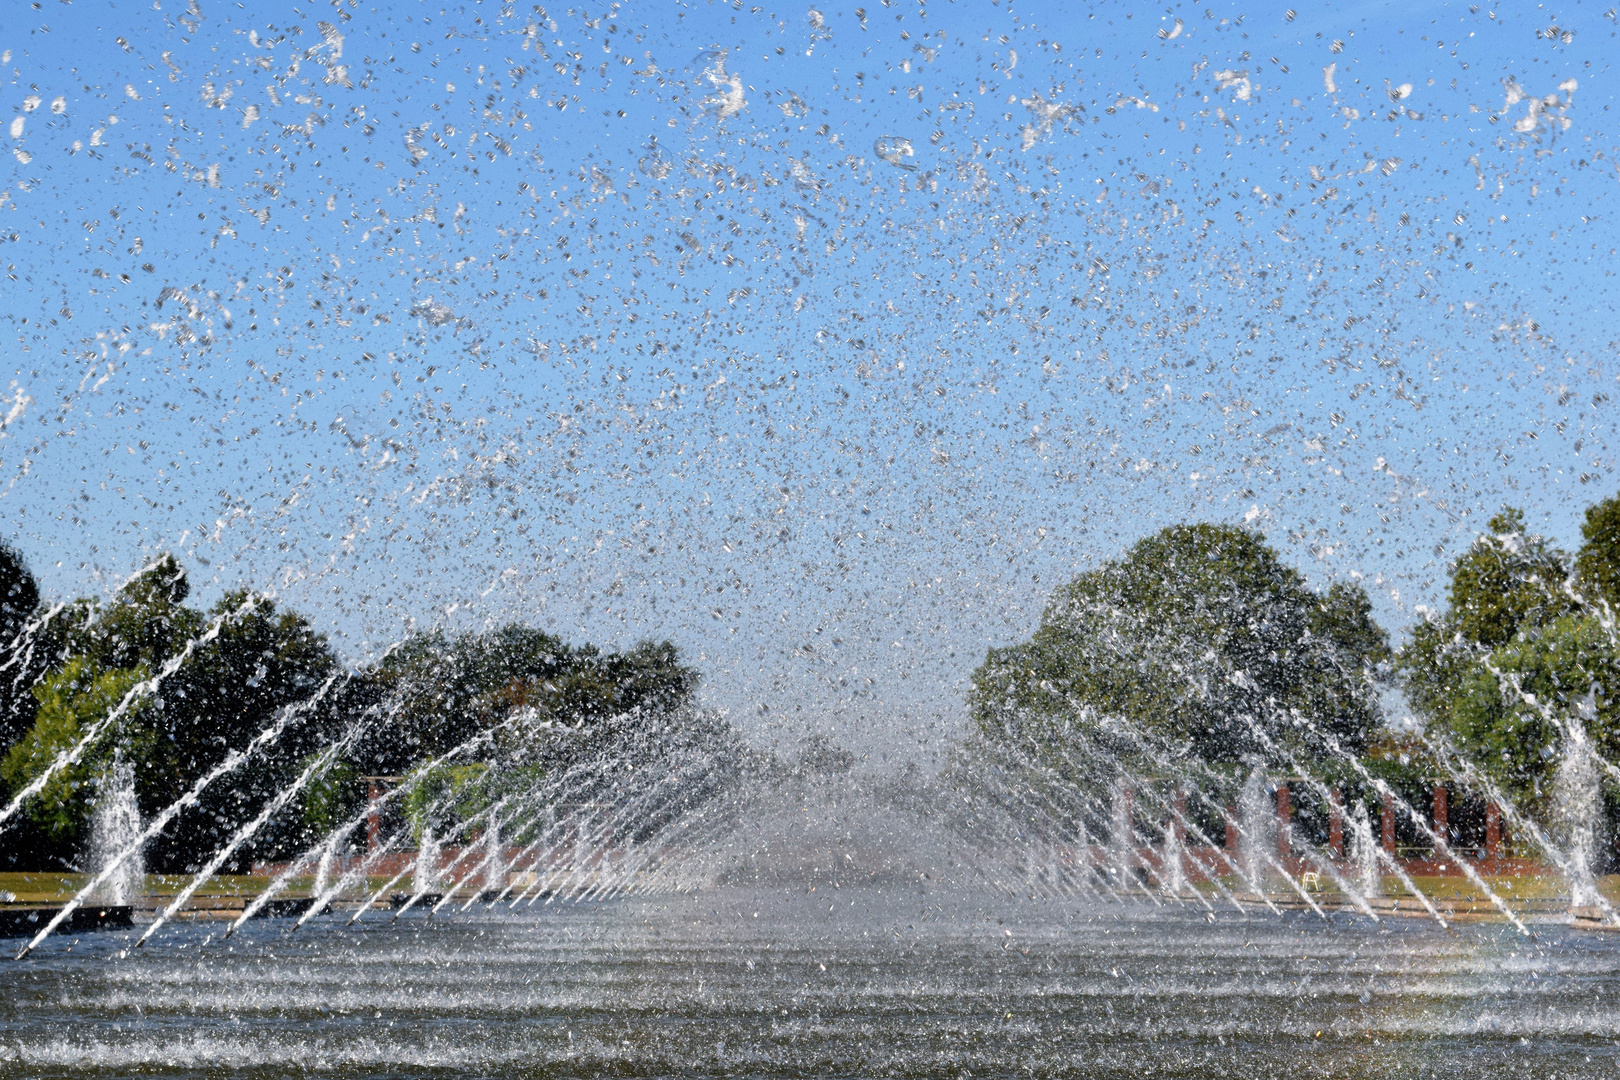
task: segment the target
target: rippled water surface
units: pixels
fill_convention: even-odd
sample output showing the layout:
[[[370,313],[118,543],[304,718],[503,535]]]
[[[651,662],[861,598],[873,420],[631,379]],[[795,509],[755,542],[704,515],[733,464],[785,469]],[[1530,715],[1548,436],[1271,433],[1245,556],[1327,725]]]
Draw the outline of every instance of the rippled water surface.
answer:
[[[489,1075],[934,1075],[1211,1076],[1298,1075],[1383,1076],[1613,1075],[1620,1066],[1620,939],[1543,925],[1531,941],[1498,924],[1444,929],[1414,920],[1324,923],[1312,916],[1239,916],[1230,911],[985,900],[914,891],[826,888],[811,892],[724,890],[676,899],[392,921],[383,916],[346,932],[323,919],[288,937],[286,921],[268,920],[226,943],[198,925],[163,947],[125,954],[119,934],[56,941],[30,962],[5,965],[0,1010],[0,1075],[282,1075],[316,1070],[338,1076]]]

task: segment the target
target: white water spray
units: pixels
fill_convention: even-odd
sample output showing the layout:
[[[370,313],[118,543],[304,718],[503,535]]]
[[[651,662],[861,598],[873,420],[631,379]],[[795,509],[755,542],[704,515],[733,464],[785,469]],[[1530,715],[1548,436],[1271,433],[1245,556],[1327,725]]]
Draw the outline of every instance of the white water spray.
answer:
[[[142,831],[142,822],[136,798],[133,765],[123,760],[121,754],[115,756],[112,768],[103,780],[92,819],[89,861],[93,873],[99,874],[111,868],[111,872],[95,891],[94,898],[98,903],[117,906],[128,904],[144,892],[145,872],[144,860],[137,842]]]
[[[1571,893],[1571,907],[1597,907],[1601,901],[1596,884],[1594,870],[1597,848],[1597,824],[1600,812],[1600,780],[1592,748],[1580,718],[1571,718],[1567,724],[1563,757],[1556,774],[1554,784],[1556,825],[1563,838],[1568,855],[1566,873]]]
[[[418,848],[413,875],[412,893],[419,896],[436,891],[439,879],[439,844],[431,828],[424,827]]]
[[[1241,834],[1239,840],[1240,853],[1247,875],[1257,883],[1265,883],[1271,853],[1275,848],[1275,814],[1269,794],[1264,768],[1257,764],[1251,771],[1240,793],[1238,809]]]
[[[331,873],[334,853],[332,844],[327,844],[323,849],[318,860],[311,892],[311,896],[319,896],[327,890]]]
[[[501,857],[502,853],[500,820],[492,816],[489,824],[484,833],[485,859],[487,863],[484,886],[487,890],[503,890],[507,883],[506,869]]]
[[[1133,820],[1133,793],[1128,779],[1123,778],[1116,782],[1111,813],[1112,818],[1111,855],[1119,876],[1120,888],[1129,888],[1135,876],[1137,864],[1135,849],[1136,840]]]
[[[1377,848],[1378,841],[1374,834],[1365,806],[1358,801],[1347,816],[1350,829],[1350,853],[1356,876],[1356,888],[1364,897],[1373,898],[1382,896],[1382,875]]]
[[[1172,895],[1180,896],[1188,891],[1184,865],[1184,845],[1181,834],[1183,826],[1179,820],[1174,819],[1166,823],[1162,848],[1160,876],[1162,888]]]

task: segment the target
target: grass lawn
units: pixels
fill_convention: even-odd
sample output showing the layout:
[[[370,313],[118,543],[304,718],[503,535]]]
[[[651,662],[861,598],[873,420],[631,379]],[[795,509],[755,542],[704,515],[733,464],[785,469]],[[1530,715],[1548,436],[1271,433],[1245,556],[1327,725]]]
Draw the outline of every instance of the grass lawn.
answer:
[[[64,902],[76,894],[89,880],[89,875],[62,873],[0,873],[0,894],[12,894],[16,899],[4,902],[12,904],[50,904]],[[262,892],[272,879],[253,875],[216,875],[203,884],[197,894],[208,896],[252,896]],[[171,898],[191,882],[189,875],[151,875],[146,876],[143,893],[149,897]],[[311,894],[313,876],[295,877],[279,895],[290,898],[306,897]],[[369,878],[366,893],[373,892],[390,879],[388,875]],[[362,890],[357,886],[344,891],[343,896],[359,896]],[[407,879],[400,884],[408,890],[409,884]]]
[[[1485,877],[1485,883],[1501,898],[1511,903],[1514,899],[1527,900],[1558,899],[1569,896],[1569,886],[1561,876],[1553,874],[1515,876]],[[1487,900],[1486,896],[1467,877],[1413,877],[1414,884],[1427,896],[1434,899]],[[1612,903],[1620,903],[1620,875],[1609,875],[1598,879],[1599,891]],[[1410,895],[1397,878],[1389,877],[1384,882],[1385,895],[1393,897]]]
[[[1567,898],[1570,892],[1566,881],[1555,874],[1484,877],[1488,887],[1505,901],[1555,900]],[[1430,899],[1489,902],[1488,897],[1468,878],[1460,876],[1414,876],[1411,881]],[[1620,907],[1620,875],[1609,875],[1597,879],[1600,892],[1610,903]],[[1387,875],[1382,881],[1382,896],[1392,898],[1412,897],[1399,878]],[[1226,887],[1235,892],[1249,892],[1250,886],[1235,875],[1225,875],[1220,879]],[[1279,879],[1269,889],[1276,894],[1286,898],[1298,895]],[[1324,876],[1319,890],[1310,890],[1317,895],[1337,895],[1332,882]],[[1214,885],[1206,882],[1197,887],[1211,895],[1218,891]]]

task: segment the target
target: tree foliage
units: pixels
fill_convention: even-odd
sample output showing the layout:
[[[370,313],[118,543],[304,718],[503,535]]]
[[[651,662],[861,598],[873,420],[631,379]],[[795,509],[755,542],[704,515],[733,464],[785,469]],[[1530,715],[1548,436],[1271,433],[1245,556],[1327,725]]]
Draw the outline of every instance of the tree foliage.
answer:
[[[1339,585],[1319,595],[1255,533],[1229,525],[1174,525],[1137,543],[1123,556],[1056,589],[1031,640],[1008,648],[992,649],[973,677],[972,708],[979,728],[990,739],[1027,739],[1034,744],[1063,742],[1058,734],[1084,716],[1111,717],[1170,746],[1213,762],[1235,762],[1277,743],[1319,755],[1330,742],[1348,751],[1358,751],[1377,722],[1374,668],[1389,655],[1386,634],[1372,619],[1370,603],[1359,586]],[[1099,752],[1127,758],[1135,752],[1132,736],[1100,729],[1090,734]]]
[[[311,699],[336,667],[329,645],[298,615],[278,611],[272,601],[243,592],[227,593],[207,613],[184,605],[190,589],[183,567],[166,555],[129,580],[106,605],[90,599],[69,604],[45,629],[50,651],[62,662],[34,691],[40,706],[29,730],[6,757],[3,776],[12,791],[30,782],[110,708],[108,694],[122,694],[176,657],[218,621],[218,634],[197,644],[154,694],[143,696],[29,807],[30,816],[52,839],[65,844],[80,843],[98,782],[117,752],[134,765],[137,800],[144,816],[151,816],[183,795],[203,776],[276,722],[282,710]],[[323,715],[314,713],[290,723],[277,743],[219,780],[147,849],[149,861],[158,868],[184,868],[197,854],[214,849],[229,827],[280,787],[298,761],[300,749],[320,741]]]
[[[76,746],[92,727],[107,718],[146,673],[143,667],[106,669],[87,657],[75,657],[32,689],[39,705],[30,731],[11,747],[0,766],[0,774],[12,790],[21,789],[43,773],[56,758]],[[111,726],[82,753],[76,765],[58,772],[36,797],[29,810],[35,824],[52,840],[69,844],[79,841],[104,776],[111,770],[116,753],[139,761],[151,747],[151,734],[141,723],[143,710],[138,706],[127,710],[121,723]]]
[[[367,776],[402,775],[472,741],[475,746],[424,777],[410,805],[454,789],[446,812],[522,797],[586,761],[660,776],[652,762],[696,761],[695,781],[666,802],[668,814],[720,781],[726,771],[704,763],[742,761],[741,743],[728,723],[690,707],[698,676],[670,642],[643,642],[621,652],[568,644],[554,634],[515,623],[482,633],[416,635],[364,670],[343,672],[329,645],[303,618],[247,591],[228,592],[205,611],[189,605],[190,583],[179,561],[165,554],[134,576],[107,600],[83,599],[64,605],[36,628],[43,676],[21,684],[29,696],[21,731],[0,756],[0,780],[12,793],[35,781],[146,679],[177,663],[155,687],[140,688],[123,711],[29,802],[30,860],[72,865],[82,850],[102,780],[119,756],[133,765],[139,809],[148,820],[226,765],[147,849],[148,864],[159,870],[184,870],[218,847],[322,753],[329,759],[292,807],[238,854],[238,861],[289,854],[363,811]],[[19,557],[0,550],[0,631],[38,609],[38,593]]]
[[[1490,519],[1487,533],[1479,537],[1453,566],[1449,591],[1451,627],[1466,640],[1491,649],[1512,640],[1521,627],[1547,623],[1569,612],[1575,605],[1562,589],[1568,573],[1567,557],[1543,537],[1527,533],[1522,511],[1509,507]]]
[[[1587,542],[1573,559],[1545,538],[1527,533],[1522,512],[1505,507],[1452,566],[1447,611],[1418,625],[1397,661],[1408,698],[1434,730],[1510,792],[1532,803],[1546,799],[1573,726],[1578,724],[1600,753],[1613,758],[1620,749],[1620,702],[1616,696],[1620,657],[1613,626],[1605,627],[1600,607],[1618,573],[1616,529],[1620,524],[1620,499],[1611,499],[1588,509],[1583,533]],[[1574,572],[1581,590],[1567,587]]]
[[[1584,542],[1576,557],[1576,567],[1582,586],[1588,593],[1587,599],[1594,604],[1605,600],[1613,610],[1620,611],[1620,494],[1588,507],[1581,529]]]
[[[22,555],[9,545],[0,542],[0,653],[3,657],[4,668],[0,670],[0,755],[20,738],[34,722],[35,701],[30,689],[44,670],[39,660],[43,655],[25,635],[25,631],[39,604],[39,588]]]
[[[643,642],[624,652],[605,652],[592,645],[570,646],[551,633],[514,623],[487,632],[450,636],[441,632],[412,637],[365,675],[368,691],[388,718],[364,743],[358,755],[362,768],[375,775],[398,775],[415,763],[441,755],[523,709],[558,728],[591,729],[612,716],[633,712],[668,712],[687,702],[699,681],[696,670],[683,664],[673,643]]]

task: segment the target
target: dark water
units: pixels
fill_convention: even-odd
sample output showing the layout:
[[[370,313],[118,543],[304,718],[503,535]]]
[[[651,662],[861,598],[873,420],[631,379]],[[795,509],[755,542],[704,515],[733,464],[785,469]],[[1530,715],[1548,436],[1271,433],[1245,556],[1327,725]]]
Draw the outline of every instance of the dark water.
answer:
[[[0,1076],[602,1076],[1438,1076],[1612,1076],[1620,1074],[1620,939],[1542,925],[1532,941],[1500,925],[1470,925],[1447,932],[1417,921],[1323,923],[1312,916],[1207,916],[1202,909],[1129,908],[871,889],[722,890],[690,897],[391,922],[385,915],[348,929],[325,918],[288,937],[285,922],[266,921],[226,943],[208,937],[218,927],[190,926],[125,957],[122,934],[60,939],[25,962],[0,962]]]

